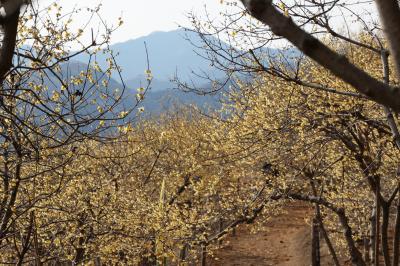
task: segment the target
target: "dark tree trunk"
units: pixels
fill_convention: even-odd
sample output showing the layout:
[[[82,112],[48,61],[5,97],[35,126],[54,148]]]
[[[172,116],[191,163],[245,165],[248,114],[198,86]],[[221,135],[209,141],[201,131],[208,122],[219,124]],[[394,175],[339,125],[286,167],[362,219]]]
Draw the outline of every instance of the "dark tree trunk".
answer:
[[[371,215],[370,222],[370,250],[371,262],[374,263],[375,263],[375,248],[376,230],[376,207],[374,207]]]
[[[393,266],[397,266],[400,265],[399,256],[400,258],[400,190],[399,192],[399,196],[397,206],[396,222],[395,223],[394,232],[393,251]]]
[[[382,224],[381,231],[382,236],[381,240],[382,246],[382,252],[384,257],[384,261],[386,266],[391,266],[389,249],[388,234],[389,225],[390,213],[390,205],[388,204],[382,204],[381,208],[382,210]]]
[[[94,266],[102,266],[101,260],[102,259],[98,257],[96,258],[95,258],[94,262]]]
[[[363,240],[364,250],[364,259],[367,264],[371,263],[370,262],[370,240],[368,236],[365,236]]]
[[[218,233],[221,233],[223,230],[223,219],[221,218],[219,218],[218,223]],[[223,239],[219,238],[218,243],[220,245],[222,245],[222,240]]]
[[[362,255],[356,246],[352,235],[352,230],[348,222],[348,219],[343,209],[341,209],[337,211],[337,214],[341,224],[344,229],[344,234],[348,247],[349,252],[351,256],[352,264],[358,266],[366,266],[366,264],[362,257]]]
[[[334,262],[335,266],[340,266],[340,264],[336,253],[332,243],[325,228],[323,224],[322,218],[319,211],[318,215],[319,223],[319,228],[322,235],[328,248]]]
[[[380,211],[381,209],[379,197],[380,193],[380,181],[378,177],[376,180],[375,203],[376,212],[375,231],[375,237],[374,244],[375,242],[374,253],[374,264],[375,266],[379,266],[380,264],[379,257],[379,253],[380,233]]]
[[[33,218],[33,214],[31,211],[30,216],[30,220],[29,225],[27,229],[27,235],[24,237],[23,238],[22,249],[19,255],[17,266],[21,266],[24,264],[24,260],[25,256],[29,250],[29,249],[31,245],[31,238],[33,230],[34,222]]]
[[[201,266],[206,266],[207,254],[207,249],[205,245],[204,244],[201,248]]]
[[[312,228],[312,232],[311,230],[312,238],[312,245],[311,252],[312,252],[311,256],[312,262],[312,266],[320,266],[320,246],[319,227],[319,222],[317,218],[315,218],[313,219]]]
[[[187,243],[186,245],[185,243],[180,252],[180,259],[181,261],[185,261],[187,257],[188,247]]]
[[[0,86],[2,86],[6,75],[12,66],[12,60],[14,53],[16,42],[17,32],[20,12],[19,13],[19,9],[9,16],[5,21],[0,24],[0,30],[3,36],[3,39],[0,50]]]

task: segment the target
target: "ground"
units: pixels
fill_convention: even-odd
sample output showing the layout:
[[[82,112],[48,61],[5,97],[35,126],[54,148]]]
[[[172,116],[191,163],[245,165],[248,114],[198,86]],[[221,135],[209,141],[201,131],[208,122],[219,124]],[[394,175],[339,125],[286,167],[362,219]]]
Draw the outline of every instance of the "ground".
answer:
[[[311,248],[311,241],[310,237],[311,227],[307,221],[311,218],[313,213],[311,208],[305,205],[293,204],[286,207],[284,213],[270,219],[265,225],[262,230],[254,234],[252,234],[247,226],[242,226],[237,229],[235,236],[231,235],[224,239],[226,245],[215,254],[215,258],[208,258],[209,265],[212,266],[298,266],[309,266],[311,262],[310,258]],[[331,265],[329,254],[326,250],[326,247],[322,246],[321,256],[322,258],[322,265]]]

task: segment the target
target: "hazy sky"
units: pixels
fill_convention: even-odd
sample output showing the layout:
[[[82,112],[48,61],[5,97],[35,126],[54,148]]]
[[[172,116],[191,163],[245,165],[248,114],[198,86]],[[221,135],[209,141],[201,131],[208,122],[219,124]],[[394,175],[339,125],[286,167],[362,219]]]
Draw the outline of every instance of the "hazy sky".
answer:
[[[110,22],[116,21],[118,17],[122,16],[125,22],[121,29],[113,34],[112,42],[119,42],[148,34],[154,31],[164,31],[176,29],[178,24],[188,24],[188,20],[185,15],[190,11],[200,14],[204,14],[204,6],[206,6],[208,11],[215,16],[222,10],[227,8],[220,4],[220,0],[82,0],[58,0],[57,2],[64,7],[64,11],[68,11],[76,7],[83,7],[94,6],[101,2],[103,5],[101,12],[106,20]],[[76,17],[77,22],[82,21],[83,24],[87,18],[81,17]]]

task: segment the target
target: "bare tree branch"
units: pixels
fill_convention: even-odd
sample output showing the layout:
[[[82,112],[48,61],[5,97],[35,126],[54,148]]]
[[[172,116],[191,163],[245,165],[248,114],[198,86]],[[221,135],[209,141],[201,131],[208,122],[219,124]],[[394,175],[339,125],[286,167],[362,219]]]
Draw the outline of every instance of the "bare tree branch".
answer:
[[[2,42],[0,48],[0,85],[2,84],[6,74],[12,66],[12,60],[16,43],[17,30],[19,17],[19,10],[15,11],[6,21],[0,23],[0,34],[2,34]],[[2,8],[0,8],[0,13],[2,13]]]
[[[277,35],[282,36],[292,43],[305,54],[333,73],[335,75],[354,87],[359,92],[367,96],[372,100],[385,106],[391,108],[396,112],[400,112],[400,89],[392,87],[372,77],[367,73],[349,62],[347,58],[333,51],[317,39],[296,25],[291,18],[284,15],[277,10],[273,5],[272,0],[241,0],[252,16],[253,16],[270,27],[272,32]]]
[[[11,18],[12,16],[13,15],[20,10],[21,6],[22,6],[28,2],[27,0],[10,0],[6,1],[2,0],[4,1],[0,1],[0,23],[4,23],[7,19]]]
[[[381,21],[382,22],[386,37],[389,44],[389,49],[394,61],[397,73],[397,77],[400,78],[400,8],[397,0],[376,0],[375,2],[377,6]]]

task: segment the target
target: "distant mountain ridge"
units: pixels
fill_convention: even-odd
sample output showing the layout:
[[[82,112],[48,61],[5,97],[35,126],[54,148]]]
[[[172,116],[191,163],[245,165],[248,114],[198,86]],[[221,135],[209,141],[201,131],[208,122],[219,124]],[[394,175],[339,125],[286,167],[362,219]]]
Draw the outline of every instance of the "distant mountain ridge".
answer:
[[[159,91],[172,89],[176,87],[176,86],[173,82],[165,80],[162,80],[155,78],[151,81],[151,85],[152,91]],[[148,81],[147,80],[145,75],[139,75],[134,78],[126,80],[125,81],[126,86],[130,88],[135,88],[144,87],[146,86]]]
[[[193,75],[192,71],[203,71],[206,73],[213,73],[217,76],[222,76],[222,72],[217,73],[208,60],[198,55],[204,52],[195,48],[192,43],[201,47],[202,41],[196,33],[179,29],[173,31],[165,32],[158,31],[142,37],[124,42],[114,44],[110,47],[116,56],[116,60],[118,64],[122,69],[123,77],[127,80],[137,80],[142,76],[147,68],[147,55],[149,58],[149,64],[155,80],[165,84],[177,74],[181,80],[186,81],[196,79]],[[100,66],[105,68],[107,65],[106,59],[108,55],[97,54],[97,60]],[[82,62],[87,62],[87,55],[81,55],[76,59]],[[145,42],[146,43],[148,55],[146,53]],[[159,88],[153,87],[157,90]]]
[[[199,107],[207,105],[214,107],[220,106],[219,102],[220,94],[202,96],[188,93],[184,93],[176,89],[177,85],[170,81],[177,75],[180,81],[196,85],[196,87],[211,88],[211,83],[193,74],[196,73],[204,73],[218,80],[223,80],[226,74],[221,71],[216,69],[207,58],[204,50],[197,48],[204,45],[203,41],[197,33],[180,29],[167,32],[154,32],[146,36],[131,40],[111,45],[110,48],[113,52],[115,56],[117,64],[121,67],[125,85],[128,87],[126,92],[129,96],[125,104],[130,105],[136,94],[136,89],[147,85],[145,73],[148,61],[153,77],[151,85],[151,89],[142,104],[148,111],[158,113],[164,107],[179,103],[180,102],[184,104],[192,103],[198,105]],[[97,53],[96,60],[104,70],[108,65],[106,59],[108,58],[107,54]],[[82,54],[73,59],[83,63],[88,62],[88,55]],[[277,55],[281,50],[266,47],[264,50],[272,55]],[[223,47],[226,46],[228,50],[229,45],[219,41],[212,36],[208,36],[211,42],[218,43]],[[285,51],[296,56],[297,51]]]
[[[220,95],[212,95],[202,96],[191,93],[185,93],[176,89],[177,85],[170,80],[177,75],[182,82],[194,82],[198,85],[209,87],[205,80],[196,77],[193,72],[203,72],[208,73],[218,78],[222,78],[224,74],[212,67],[209,61],[198,54],[202,54],[201,49],[198,49],[192,45],[202,46],[202,41],[196,33],[179,29],[168,32],[154,32],[146,36],[131,40],[111,45],[110,48],[113,52],[116,58],[117,64],[121,67],[125,85],[127,88],[126,94],[127,98],[123,101],[125,106],[129,106],[134,104],[134,98],[137,92],[137,88],[146,86],[147,82],[145,72],[147,68],[147,55],[149,59],[149,64],[153,77],[151,84],[151,89],[147,94],[146,98],[141,104],[147,111],[154,114],[159,113],[171,106],[178,104],[194,104],[200,107],[205,107],[218,108],[220,105],[219,101]],[[107,60],[107,55],[98,52],[96,59],[101,68],[105,69],[108,65]],[[86,54],[82,54],[73,59],[87,64],[89,58]],[[115,84],[113,79],[113,86],[119,86]]]

